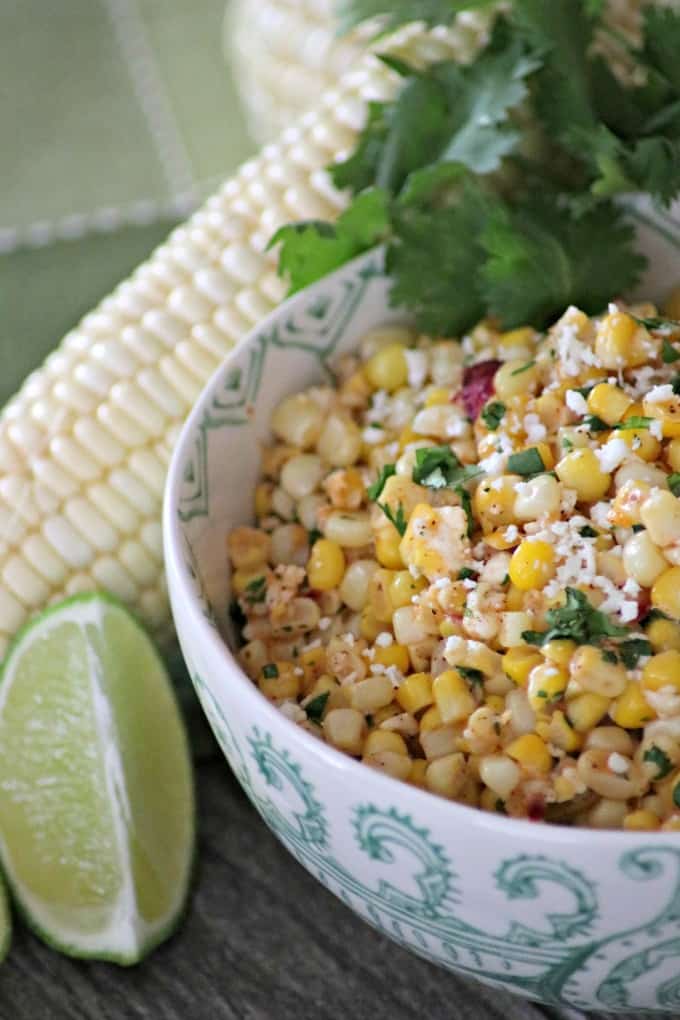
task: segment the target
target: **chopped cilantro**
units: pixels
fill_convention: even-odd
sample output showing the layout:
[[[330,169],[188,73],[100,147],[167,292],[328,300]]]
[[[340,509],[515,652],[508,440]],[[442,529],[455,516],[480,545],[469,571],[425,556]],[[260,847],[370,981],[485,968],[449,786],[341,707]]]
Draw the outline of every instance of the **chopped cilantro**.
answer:
[[[277,665],[274,663],[269,663],[264,666],[262,672],[264,679],[270,679],[279,677],[279,671]]]
[[[507,816],[507,811],[505,806],[505,802],[500,798],[497,798],[494,807],[496,812]]]
[[[485,406],[481,413],[481,417],[490,431],[496,431],[498,428],[506,412],[506,405],[498,401],[493,401]]]
[[[320,694],[313,699],[306,705],[305,710],[308,718],[314,722],[320,723],[330,694],[331,692],[327,691]]]
[[[574,391],[578,393],[586,399],[590,393],[595,387],[599,383],[594,382],[586,385],[582,387],[574,388],[573,387]]]
[[[619,660],[615,652],[611,650],[607,649],[602,651],[602,656],[603,660],[609,663],[613,664],[617,664]]]
[[[501,582],[501,585],[506,585],[510,583],[510,574],[506,573],[503,578]]]
[[[263,602],[266,596],[266,579],[263,575],[254,579],[246,585],[244,593],[244,599],[252,605]]]
[[[516,376],[523,373],[531,368],[535,366],[536,362],[533,360],[524,364],[511,372],[511,376]]]
[[[680,395],[680,374],[676,374],[671,381],[671,385],[674,395]]]
[[[633,524],[632,526],[632,530],[634,533],[638,533],[645,530],[645,529],[644,525],[640,524]]]
[[[612,427],[609,425],[596,415],[585,415],[582,422],[590,433],[605,431],[609,430]]]
[[[621,423],[618,423],[611,427],[618,430],[628,430],[649,428],[649,426],[655,419],[651,417],[636,416],[632,416]]]
[[[668,486],[672,493],[676,496],[680,496],[680,472],[673,472],[668,476],[667,480]]]
[[[572,451],[574,448],[574,444],[570,438],[566,437],[562,437],[562,448],[568,452]]]
[[[665,336],[662,345],[662,361],[667,364],[680,360],[680,353],[669,341]]]
[[[323,534],[318,528],[314,528],[308,531],[308,543],[311,548],[319,539],[323,538]]]
[[[627,669],[634,669],[640,657],[651,656],[653,652],[652,646],[648,640],[640,638],[634,638],[623,642],[617,647],[622,660]]]
[[[412,473],[412,478],[414,482],[436,489],[455,486],[479,475],[483,470],[476,465],[463,466],[458,458],[449,446],[433,446],[416,449],[416,461]]]
[[[368,487],[367,492],[368,498],[373,501],[377,500],[381,494],[387,480],[396,474],[396,469],[395,464],[390,463],[383,466],[380,471],[378,477],[374,483]]]
[[[462,507],[466,515],[467,521],[467,537],[470,538],[473,534],[475,530],[475,521],[472,509],[472,501],[469,493],[462,484],[455,485],[455,491],[460,499]]]
[[[534,475],[545,471],[545,466],[537,447],[533,447],[512,455],[508,458],[507,468],[510,473],[518,474],[524,476]]]
[[[551,640],[558,639],[573,639],[578,644],[597,644],[605,637],[623,637],[629,633],[628,629],[613,623],[606,615],[593,607],[583,592],[572,587],[566,587],[566,603],[558,608],[549,610],[546,614],[547,630],[542,632],[536,631],[524,631],[521,636],[525,642],[540,646]]]
[[[661,316],[641,317],[631,315],[632,318],[640,325],[651,331],[666,332],[671,332],[680,331],[680,321]],[[669,359],[671,362],[677,360],[680,355]]]
[[[455,667],[456,670],[462,678],[474,684],[482,684],[484,681],[484,675],[482,671],[478,669],[459,665]]]
[[[400,502],[395,513],[389,505],[378,501],[377,504],[387,518],[393,525],[401,536],[405,534],[407,523],[404,512],[403,504]]]
[[[599,532],[595,529],[589,525],[587,525],[579,529],[579,536],[586,538],[598,538]]]
[[[653,745],[645,751],[643,755],[643,761],[652,763],[657,769],[657,774],[655,777],[655,781],[662,779],[672,771],[673,766],[671,761],[667,754],[655,744],[651,744]]]
[[[461,580],[471,579],[476,580],[478,576],[478,572],[470,568],[466,567],[462,567],[458,573],[458,579]]]

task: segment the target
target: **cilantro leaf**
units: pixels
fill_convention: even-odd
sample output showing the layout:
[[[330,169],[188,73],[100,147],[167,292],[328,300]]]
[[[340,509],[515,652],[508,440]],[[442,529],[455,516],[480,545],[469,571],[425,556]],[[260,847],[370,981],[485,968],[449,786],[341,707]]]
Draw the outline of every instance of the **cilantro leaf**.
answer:
[[[389,226],[387,200],[386,195],[378,189],[371,189],[358,196],[349,208],[341,214],[335,224],[312,220],[289,224],[280,228],[269,241],[268,248],[281,244],[278,267],[279,276],[288,276],[290,283],[289,295],[319,279],[375,244],[384,237]]]
[[[672,771],[673,765],[671,760],[665,752],[654,743],[643,754],[643,761],[648,762],[656,766],[657,774],[655,777],[655,781],[662,779]]]
[[[646,263],[644,257],[634,251],[634,229],[624,220],[622,212],[608,202],[578,217],[556,197],[545,194],[536,196],[511,208],[496,208],[489,217],[481,239],[488,258],[481,268],[482,288],[486,306],[508,328],[528,322],[543,325],[572,303],[591,314],[604,308],[612,293],[624,292],[634,284]]]
[[[407,525],[402,502],[400,502],[395,513],[387,503],[382,503],[378,501],[377,504],[387,518],[393,525],[402,537],[405,533]]]
[[[318,695],[314,698],[304,707],[308,718],[314,722],[320,723],[323,717],[323,713],[329,698],[330,692],[326,691]]]
[[[506,411],[506,405],[499,401],[492,401],[484,407],[481,413],[481,417],[490,431],[496,431],[500,425]]]
[[[651,417],[633,415],[624,421],[611,426],[614,430],[619,430],[623,431],[641,429],[647,429],[655,419]]]
[[[533,631],[526,631],[521,635],[524,641],[531,644],[542,645],[551,640],[567,638],[572,639],[578,644],[595,644],[605,637],[618,637],[628,635],[628,629],[613,623],[606,615],[593,607],[589,602],[586,595],[578,589],[567,587],[565,604],[555,609],[550,609],[546,614],[547,630],[543,632]]]
[[[254,579],[247,584],[244,591],[244,599],[251,605],[263,602],[266,596],[266,576],[261,576]]]
[[[269,663],[264,665],[262,670],[262,674],[265,679],[271,679],[279,677],[279,669],[275,663]]]
[[[385,484],[389,477],[396,475],[396,469],[395,464],[391,463],[383,466],[380,471],[377,480],[367,489],[367,493],[369,500],[376,501],[381,494]]]
[[[653,652],[652,646],[648,640],[641,638],[634,638],[623,642],[617,647],[624,665],[629,669],[634,669],[639,659],[644,656],[651,656]]]
[[[673,472],[668,476],[667,481],[668,486],[672,493],[676,496],[680,496],[680,472]]]
[[[525,476],[533,475],[545,471],[545,466],[538,450],[535,446],[515,454],[513,454],[508,458],[507,466],[509,473]]]
[[[599,532],[595,529],[589,525],[587,525],[579,529],[579,536],[587,538],[598,538]]]
[[[664,332],[676,332],[680,331],[680,321],[662,316],[644,317],[630,316],[640,325],[651,331]]]
[[[476,668],[458,665],[454,667],[462,678],[474,684],[482,684],[484,680],[484,675],[482,671]]]
[[[482,469],[475,465],[463,466],[458,458],[449,446],[433,446],[416,449],[416,459],[412,474],[413,481],[431,488],[437,489],[457,485],[482,473]]]
[[[611,428],[609,425],[596,415],[588,414],[583,417],[582,422],[586,427],[589,433],[593,433],[607,431]]]
[[[644,13],[644,60],[664,77],[676,92],[680,92],[680,66],[678,62],[678,53],[680,49],[680,13],[671,9],[665,9],[649,6]]]
[[[470,494],[461,483],[455,486],[455,491],[460,499],[462,507],[466,515],[467,521],[467,537],[471,538],[475,530],[475,521],[472,509],[472,502]]]
[[[467,567],[462,567],[459,571],[457,575],[459,580],[472,579],[476,580],[478,577],[478,571]]]
[[[341,31],[346,32],[368,19],[380,18],[382,32],[391,32],[403,25],[415,22],[422,22],[429,27],[452,24],[460,11],[489,7],[496,0],[341,0],[338,10]]]

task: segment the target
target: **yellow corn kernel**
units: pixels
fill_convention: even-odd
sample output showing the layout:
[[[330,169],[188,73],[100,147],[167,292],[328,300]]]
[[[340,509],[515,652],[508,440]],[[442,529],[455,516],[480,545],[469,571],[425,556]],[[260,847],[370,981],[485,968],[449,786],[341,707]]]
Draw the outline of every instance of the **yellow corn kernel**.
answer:
[[[264,580],[265,576],[265,567],[263,563],[259,568],[246,570],[237,570],[232,573],[231,578],[231,586],[234,593],[238,595],[242,594],[250,584],[261,579]]]
[[[430,673],[412,673],[406,677],[395,692],[396,700],[406,712],[415,715],[419,712],[433,703],[432,679]],[[425,716],[420,724],[422,728]]]
[[[315,681],[325,673],[327,667],[326,654],[326,648],[319,646],[302,652],[299,657],[298,663],[304,672],[305,685]]]
[[[555,465],[555,458],[551,447],[545,442],[539,442],[534,444],[534,448],[538,451],[544,466],[548,470],[552,470]]]
[[[413,759],[411,763],[411,772],[408,778],[408,782],[419,787],[425,787],[425,775],[429,762],[424,759]]]
[[[464,510],[457,506],[434,507],[427,503],[419,503],[413,510],[400,545],[401,556],[410,569],[414,567],[430,581],[448,575],[450,569],[463,561],[469,553],[469,541],[467,537],[467,520]]]
[[[456,670],[452,669],[445,671],[433,680],[432,688],[436,706],[439,710],[444,723],[457,722],[467,719],[472,712],[477,708],[477,703],[472,695],[466,682]]]
[[[514,585],[510,584],[508,587],[506,597],[506,607],[507,611],[521,611],[524,609],[525,599],[525,593],[520,589]]]
[[[622,439],[635,455],[647,462],[655,462],[659,458],[661,451],[661,443],[651,432],[648,428],[621,429],[617,433],[617,437]],[[644,408],[641,403],[632,403],[621,420],[625,421],[632,417],[640,417],[645,415]]]
[[[638,367],[647,363],[651,355],[649,333],[630,316],[617,310],[604,316],[598,326],[595,341],[595,353],[603,366],[610,369],[616,369]]]
[[[401,450],[404,450],[407,445],[418,442],[422,442],[423,436],[420,434],[414,432],[410,425],[406,425],[400,434],[398,442]]]
[[[521,347],[531,347],[535,344],[536,335],[535,331],[528,325],[523,327],[518,327],[502,333],[498,339],[498,343],[503,346],[508,348]]]
[[[494,694],[487,694],[484,700],[484,704],[490,709],[497,714],[502,713],[505,709],[505,700],[502,695]]]
[[[492,532],[514,522],[514,507],[516,496],[515,487],[519,480],[518,476],[507,475],[493,481],[493,485],[483,480],[477,487],[473,496],[472,503],[474,515],[481,525],[485,533]]]
[[[373,663],[386,666],[384,667],[396,666],[401,673],[406,673],[409,667],[410,661],[408,649],[406,646],[394,643],[386,647],[376,646],[374,650],[374,654]]]
[[[568,721],[577,733],[585,733],[597,725],[607,713],[611,704],[610,699],[596,693],[583,693],[575,697],[568,702],[566,714]]]
[[[547,735],[540,733],[546,741],[554,744],[567,752],[572,752],[581,748],[583,744],[583,737],[570,724],[567,718],[563,712],[559,710],[555,710],[552,714],[547,726]]]
[[[391,532],[382,532],[376,537],[375,544],[375,554],[378,561],[382,566],[390,570],[401,570],[404,565],[400,550],[401,537],[396,529],[392,528]]]
[[[398,570],[393,572],[389,581],[388,588],[389,596],[394,609],[400,608],[411,604],[412,598],[425,588],[427,584],[424,578],[413,578],[408,570]]]
[[[346,563],[344,552],[339,544],[329,539],[321,538],[316,541],[312,547],[306,568],[309,583],[312,588],[322,591],[327,591],[338,587],[344,575]]]
[[[442,638],[446,638],[454,635],[460,633],[460,626],[456,621],[449,619],[443,619],[439,625],[439,633]]]
[[[360,635],[370,642],[374,642],[376,637],[382,632],[386,630],[386,625],[377,619],[371,606],[367,604],[361,612],[360,619]]]
[[[664,687],[670,686],[680,691],[680,650],[670,649],[654,655],[648,660],[643,668],[641,684],[643,689],[652,690],[658,690]]]
[[[511,742],[504,750],[507,755],[512,758],[529,771],[545,774],[552,768],[552,757],[545,742],[535,733],[528,733],[522,735]]]
[[[654,583],[651,589],[651,601],[653,607],[660,610],[676,620],[680,620],[680,567],[671,567],[660,575]]]
[[[593,502],[601,499],[606,493],[610,485],[611,479],[610,475],[602,471],[598,460],[594,452],[589,448],[575,449],[568,453],[557,463],[555,470],[560,481],[569,488],[576,490],[578,501]]]
[[[294,664],[290,662],[273,662],[264,666],[258,679],[258,686],[267,699],[272,700],[292,699],[297,698],[300,692],[300,679],[294,672]]]
[[[676,472],[680,471],[680,438],[673,438],[666,444],[665,451],[665,459],[672,472]]]
[[[337,708],[342,708],[349,707],[349,699],[345,690],[334,678],[326,674],[322,674],[318,679],[309,686],[305,685],[305,704],[307,704],[322,694],[328,694],[328,698],[324,707],[324,712]]]
[[[630,680],[625,690],[615,701],[609,711],[610,716],[616,725],[626,729],[635,729],[639,728],[656,717],[656,713],[646,700],[638,683]]]
[[[525,539],[513,553],[508,569],[511,582],[522,591],[529,591],[542,588],[555,574],[554,551],[551,545],[539,540]]]
[[[389,594],[388,587],[393,572],[383,569],[378,569],[373,573],[368,586],[368,604],[372,608],[375,618],[379,621],[385,623],[391,623],[394,610]]]
[[[541,649],[543,656],[551,662],[566,669],[568,666],[573,654],[577,647],[574,641],[567,639],[554,639],[545,643]]]
[[[364,367],[364,373],[369,383],[376,389],[393,392],[408,383],[408,368],[403,344],[397,343],[392,343],[376,352],[373,356],[369,358]]]
[[[439,709],[436,705],[432,705],[423,715],[420,721],[420,734],[425,733],[439,728],[444,724]]]
[[[529,675],[527,691],[528,700],[535,711],[544,711],[562,698],[565,692],[568,680],[568,674],[564,668],[549,662],[544,662],[534,668]]]
[[[502,664],[505,674],[519,686],[527,686],[530,672],[543,661],[541,655],[532,645],[520,645],[508,649],[503,657]]]
[[[274,489],[274,485],[269,482],[262,482],[256,486],[254,497],[254,507],[255,515],[259,518],[267,516],[272,513],[272,496]]]
[[[520,540],[519,531],[515,534],[511,533],[511,538],[507,538],[508,528],[504,527],[486,534],[484,538],[485,544],[498,551],[506,551],[516,546]]]
[[[651,620],[646,629],[646,635],[655,652],[659,652],[666,651],[671,649],[680,651],[680,626],[677,622],[661,618]]]
[[[660,421],[662,426],[662,431],[664,438],[676,438],[680,437],[680,397],[675,395],[663,402],[643,400],[643,408],[645,416],[650,416]]]
[[[432,387],[427,392],[425,398],[424,406],[427,407],[442,405],[449,403],[451,399],[451,390],[441,387]]]
[[[627,830],[640,831],[656,830],[660,828],[661,823],[659,817],[649,810],[643,809],[639,809],[627,814],[623,820],[623,828]]]
[[[621,421],[633,402],[631,397],[617,386],[609,383],[600,383],[591,390],[587,398],[587,403],[589,411],[609,425],[613,425]]]
[[[675,815],[665,821],[661,827],[663,831],[680,831],[680,815]]]
[[[535,364],[522,359],[512,359],[503,363],[496,372],[494,376],[494,390],[500,400],[507,401],[521,394],[535,391],[540,381],[540,368]]]
[[[404,755],[408,755],[408,748],[403,738],[400,734],[393,731],[378,729],[374,729],[369,732],[363,746],[362,753],[364,757],[384,751],[390,751]]]

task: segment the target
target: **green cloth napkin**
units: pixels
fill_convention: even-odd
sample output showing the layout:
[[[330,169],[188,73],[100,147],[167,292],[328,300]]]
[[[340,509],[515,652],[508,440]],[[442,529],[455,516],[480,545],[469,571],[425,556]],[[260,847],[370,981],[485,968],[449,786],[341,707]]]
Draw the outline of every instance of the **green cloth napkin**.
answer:
[[[223,0],[12,0],[0,4],[0,137],[3,141],[0,166],[0,406],[77,320],[140,262],[192,208],[253,150],[225,63],[222,44]]]

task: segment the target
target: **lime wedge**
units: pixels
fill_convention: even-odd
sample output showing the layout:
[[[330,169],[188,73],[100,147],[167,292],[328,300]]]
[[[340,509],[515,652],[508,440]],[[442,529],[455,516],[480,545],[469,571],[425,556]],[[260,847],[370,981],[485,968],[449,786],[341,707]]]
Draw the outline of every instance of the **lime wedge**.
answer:
[[[123,607],[105,595],[79,595],[46,611],[19,633],[6,658],[0,680],[0,862],[19,909],[35,932],[56,948],[70,955],[133,963],[172,932],[185,902],[190,878],[194,841],[194,803],[192,768],[185,732],[165,668],[147,635]]]

